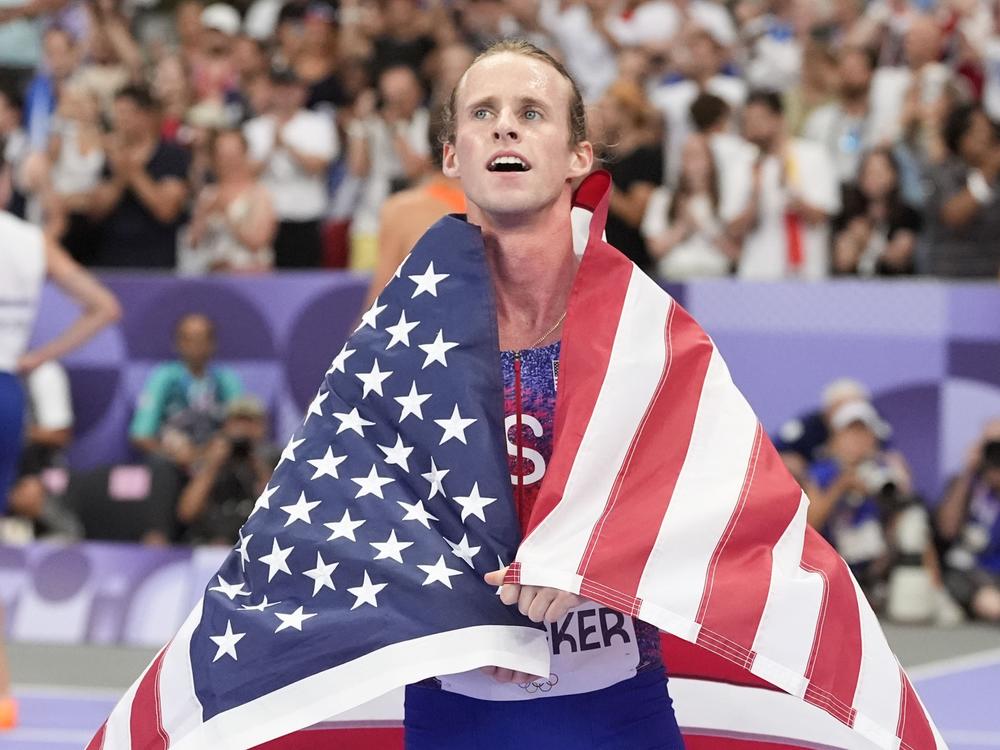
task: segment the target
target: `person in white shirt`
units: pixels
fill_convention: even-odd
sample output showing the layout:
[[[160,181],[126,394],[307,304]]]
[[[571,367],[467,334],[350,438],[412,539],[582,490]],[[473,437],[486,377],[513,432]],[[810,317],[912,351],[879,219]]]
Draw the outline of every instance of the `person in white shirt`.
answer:
[[[727,50],[718,31],[712,31],[697,23],[689,26],[682,34],[682,43],[675,46],[676,64],[685,76],[684,80],[660,86],[649,96],[653,105],[662,112],[666,127],[665,156],[668,181],[674,181],[679,173],[680,157],[684,142],[692,128],[690,107],[700,93],[708,92],[719,97],[728,103],[733,110],[740,110],[747,95],[747,88],[744,80],[721,73],[726,63]]]
[[[400,65],[388,68],[379,75],[378,92],[364,92],[355,108],[356,119],[348,126],[348,161],[352,177],[361,181],[359,202],[354,212],[351,227],[351,267],[358,270],[368,270],[374,267],[377,256],[376,242],[381,208],[388,195],[413,185],[430,170],[430,148],[427,136],[430,125],[430,114],[422,104],[424,93],[415,71],[407,66]]]
[[[340,150],[336,129],[329,115],[304,109],[307,93],[307,86],[289,68],[274,68],[270,75],[272,84],[271,111],[247,122],[244,128],[251,159],[271,194],[279,223],[273,246],[276,266],[280,268],[314,268],[319,266],[322,255],[321,220],[325,215],[329,200],[327,176],[331,164]]]
[[[614,46],[601,27],[608,3],[604,0],[540,0],[538,19],[543,29],[551,35],[564,55],[566,68],[578,83],[585,101],[589,102],[596,101],[617,78],[617,65]]]
[[[751,94],[744,109],[744,133],[746,138],[760,149],[761,155],[754,167],[753,189],[749,206],[734,224],[733,233],[744,238],[737,274],[744,278],[771,280],[790,278],[818,279],[827,275],[829,265],[830,219],[840,208],[840,190],[834,165],[823,147],[815,142],[788,137],[780,95],[773,92],[756,92]]]

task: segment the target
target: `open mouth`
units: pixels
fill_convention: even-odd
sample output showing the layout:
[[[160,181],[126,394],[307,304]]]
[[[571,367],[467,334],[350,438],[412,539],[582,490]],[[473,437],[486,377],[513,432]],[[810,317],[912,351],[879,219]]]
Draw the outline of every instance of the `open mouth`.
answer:
[[[495,172],[525,172],[530,170],[530,166],[522,158],[512,155],[501,155],[494,158],[487,166],[488,171]]]

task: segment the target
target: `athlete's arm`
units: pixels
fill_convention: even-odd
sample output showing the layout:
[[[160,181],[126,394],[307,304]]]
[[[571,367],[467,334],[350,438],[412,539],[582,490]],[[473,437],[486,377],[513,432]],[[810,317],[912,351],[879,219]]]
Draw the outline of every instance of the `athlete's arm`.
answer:
[[[81,345],[106,326],[120,319],[121,309],[117,299],[91,274],[78,264],[54,241],[46,239],[45,249],[48,277],[64,292],[84,308],[78,318],[60,334],[45,344],[24,354],[18,362],[18,372],[27,373],[47,361],[59,358]]]

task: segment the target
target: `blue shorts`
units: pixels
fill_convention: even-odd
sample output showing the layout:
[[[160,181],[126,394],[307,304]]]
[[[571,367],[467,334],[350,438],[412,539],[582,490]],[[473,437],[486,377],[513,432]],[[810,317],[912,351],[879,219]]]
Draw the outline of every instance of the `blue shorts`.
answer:
[[[9,491],[14,482],[23,446],[24,410],[24,393],[19,379],[11,373],[0,372],[0,516],[6,511]]]
[[[582,694],[520,701],[489,701],[476,699],[439,689],[412,685],[405,689],[405,750],[519,750],[535,748],[549,750],[683,750],[684,744],[678,727],[662,670],[652,669],[640,673],[633,678],[601,690]]]

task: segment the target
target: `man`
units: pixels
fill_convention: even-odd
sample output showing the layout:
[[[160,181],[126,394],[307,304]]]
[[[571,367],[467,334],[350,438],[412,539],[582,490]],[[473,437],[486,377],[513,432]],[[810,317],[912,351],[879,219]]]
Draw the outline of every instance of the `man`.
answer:
[[[26,125],[32,150],[38,152],[47,149],[51,120],[56,108],[61,88],[75,71],[80,59],[76,42],[69,32],[59,27],[52,27],[45,32],[43,40],[44,68],[33,79],[28,87],[25,98]]]
[[[225,405],[243,391],[237,375],[227,368],[211,364],[216,348],[215,326],[211,319],[201,313],[192,313],[182,317],[176,325],[175,338],[178,360],[161,364],[151,372],[144,387],[130,427],[130,437],[134,445],[148,455],[162,456],[181,468],[188,468],[197,458],[200,451],[222,423]]]
[[[870,93],[872,77],[876,66],[876,54],[870,50],[856,47],[841,50],[837,68],[839,85],[836,100],[814,110],[805,122],[803,136],[823,145],[835,163],[840,183],[853,183],[857,179],[862,153],[875,145],[870,118]]]
[[[943,134],[950,154],[948,159],[930,171],[930,193],[927,204],[928,272],[938,276],[995,279],[1000,271],[1000,245],[997,241],[1000,228],[1000,141],[995,128],[979,105],[966,105],[957,108],[948,115]]]
[[[830,219],[840,208],[839,186],[833,163],[822,146],[812,142],[790,137],[786,129],[781,98],[774,92],[755,92],[748,98],[744,113],[744,136],[760,149],[760,157],[754,168],[754,185],[748,207],[736,224],[735,234],[746,234],[737,274],[744,278],[775,280],[785,278],[817,279],[826,276],[828,268]]]
[[[24,393],[17,375],[25,375],[80,346],[99,331],[120,317],[121,311],[117,301],[97,280],[75,263],[61,247],[43,237],[41,230],[16,218],[7,212],[0,211],[0,266],[5,270],[0,276],[0,413],[0,516],[5,511],[8,491],[12,482],[21,452],[24,423]],[[82,310],[80,318],[55,338],[35,349],[28,351],[27,346],[38,307],[43,283],[48,277],[64,292],[80,304]],[[0,622],[0,730],[13,727],[16,722],[16,706],[11,695],[2,641],[3,626]]]
[[[108,163],[104,170],[103,179],[91,193],[87,206],[93,219],[102,224],[102,236],[94,263],[100,266],[174,269],[176,262],[177,235],[188,197],[187,175],[190,158],[184,149],[160,139],[159,106],[147,89],[140,86],[127,86],[116,95],[113,106],[114,128],[106,154]]]
[[[336,158],[339,148],[336,131],[328,116],[304,108],[308,92],[306,85],[291,68],[272,68],[270,76],[272,87],[270,111],[247,122],[243,129],[250,148],[250,156],[272,196],[279,221],[278,231],[274,241],[275,263],[278,268],[318,268],[322,254],[320,223],[326,211],[328,201],[327,176],[330,163]]]

